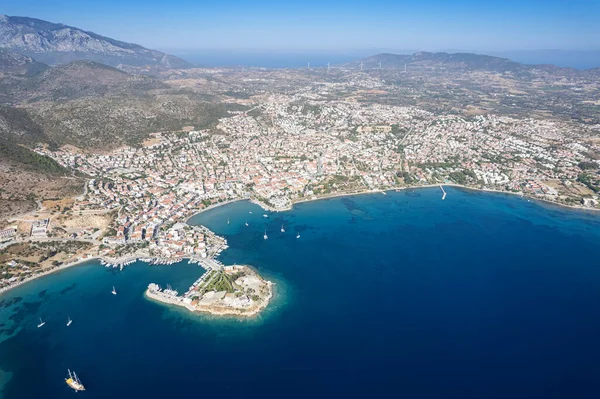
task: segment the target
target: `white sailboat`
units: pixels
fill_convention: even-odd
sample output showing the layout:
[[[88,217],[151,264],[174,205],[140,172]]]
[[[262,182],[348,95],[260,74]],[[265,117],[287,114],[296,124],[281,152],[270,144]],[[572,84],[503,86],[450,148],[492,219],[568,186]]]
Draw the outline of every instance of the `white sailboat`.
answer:
[[[228,217],[227,224],[230,224],[230,220]]]
[[[267,240],[268,238],[266,231],[265,231],[264,235],[264,239]]]
[[[296,237],[297,239],[300,238],[300,234],[301,233],[297,232],[297,236]]]
[[[248,222],[246,220],[245,225],[245,226],[249,226]]]
[[[36,326],[39,328],[45,325],[45,321],[44,323],[40,317],[39,321],[40,319],[40,323]]]
[[[252,214],[252,211],[249,211],[249,214]]]
[[[64,379],[68,386],[70,387],[76,391],[83,391],[86,389],[85,388],[75,373],[68,370],[68,378]]]
[[[117,293],[115,288],[113,285],[113,288],[111,292],[113,295],[116,295]]]
[[[67,327],[71,325],[72,321],[70,318],[71,317],[68,317],[68,321],[66,325]]]
[[[281,232],[284,233],[285,231],[283,223],[281,227]]]
[[[266,214],[263,214],[264,219],[265,218],[266,218],[270,217]]]

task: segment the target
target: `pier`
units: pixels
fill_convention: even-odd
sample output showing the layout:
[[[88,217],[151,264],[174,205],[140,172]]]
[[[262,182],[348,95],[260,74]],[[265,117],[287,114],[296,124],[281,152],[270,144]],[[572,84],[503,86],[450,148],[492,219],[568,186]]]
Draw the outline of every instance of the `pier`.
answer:
[[[446,193],[445,190],[444,190],[442,185],[439,185],[440,188],[443,194],[442,199],[443,201],[446,197]]]
[[[212,258],[202,258],[204,259],[199,259],[198,263],[203,267],[208,270],[222,270],[224,266],[223,265],[223,264],[216,260]]]

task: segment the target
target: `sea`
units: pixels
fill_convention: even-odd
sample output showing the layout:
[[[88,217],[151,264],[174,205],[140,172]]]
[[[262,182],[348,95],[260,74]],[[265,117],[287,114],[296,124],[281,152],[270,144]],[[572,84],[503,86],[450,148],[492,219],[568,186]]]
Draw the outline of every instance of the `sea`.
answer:
[[[119,271],[92,261],[33,281],[0,296],[0,396],[5,399],[70,398],[216,398],[444,398],[598,398],[600,390],[600,214],[553,206],[514,195],[480,192],[448,187],[445,201],[438,187],[350,196],[297,204],[291,211],[269,214],[245,200],[213,209],[193,217],[189,223],[202,224],[227,238],[230,247],[218,258],[226,264],[248,264],[276,283],[274,301],[255,319],[213,317],[154,302],[143,295],[151,281],[183,291],[204,272],[198,265],[183,262],[169,266],[153,266],[139,262]],[[68,369],[76,371],[87,391],[75,394],[64,382]],[[40,316],[47,324],[37,329]]]

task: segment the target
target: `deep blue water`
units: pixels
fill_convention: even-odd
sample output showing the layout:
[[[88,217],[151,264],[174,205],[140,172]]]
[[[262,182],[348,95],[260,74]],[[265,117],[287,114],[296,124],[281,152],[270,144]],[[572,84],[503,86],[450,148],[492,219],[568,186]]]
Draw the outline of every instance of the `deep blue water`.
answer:
[[[211,210],[193,219],[226,236],[231,247],[220,258],[226,263],[249,263],[278,284],[274,303],[257,320],[221,319],[194,315],[145,300],[143,290],[152,281],[184,289],[202,273],[198,266],[184,263],[168,267],[134,264],[120,273],[91,262],[41,279],[0,296],[0,359],[5,399],[55,398],[75,395],[63,382],[67,367],[76,370],[87,388],[84,398],[242,397],[246,398],[315,397],[474,398],[597,398],[600,385],[600,215],[562,209],[516,197],[447,188],[448,197],[441,202],[439,188],[339,198],[297,205],[293,211],[262,217],[263,211],[244,201]],[[42,329],[35,328],[40,315],[47,323]],[[68,315],[75,321],[70,328],[64,326]],[[114,284],[119,292],[116,297],[109,293]],[[278,232],[283,222],[287,233]],[[266,228],[270,239],[262,240]]]

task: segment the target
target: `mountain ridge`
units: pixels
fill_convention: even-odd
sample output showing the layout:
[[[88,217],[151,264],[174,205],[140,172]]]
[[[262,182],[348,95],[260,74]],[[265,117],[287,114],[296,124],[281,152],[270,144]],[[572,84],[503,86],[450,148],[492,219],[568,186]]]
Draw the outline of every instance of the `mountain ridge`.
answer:
[[[600,77],[600,68],[595,68],[580,70],[568,67],[562,67],[551,64],[536,64],[532,65],[520,63],[507,58],[480,54],[468,53],[426,52],[422,51],[411,54],[403,54],[383,53],[377,54],[344,64],[343,67],[357,67],[362,63],[364,68],[372,69],[378,68],[381,61],[381,69],[403,69],[404,67],[415,66],[430,68],[442,66],[460,69],[482,70],[504,73],[531,74],[540,71],[565,76],[589,77],[593,78]]]
[[[121,41],[60,23],[55,23],[35,18],[15,16],[0,15],[0,47],[32,58],[39,62],[51,65],[57,65],[79,60],[91,60],[111,66],[118,67],[122,65],[136,67],[155,67],[165,69],[171,69],[190,68],[192,64],[182,59],[156,50],[152,50],[136,44]]]

